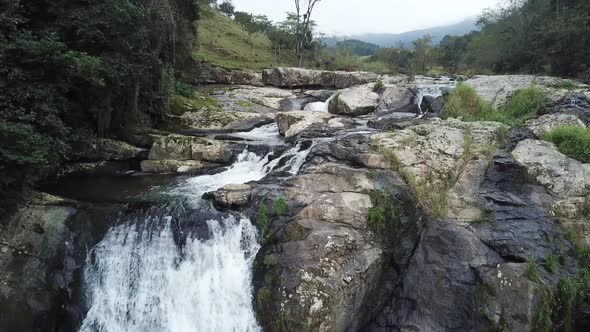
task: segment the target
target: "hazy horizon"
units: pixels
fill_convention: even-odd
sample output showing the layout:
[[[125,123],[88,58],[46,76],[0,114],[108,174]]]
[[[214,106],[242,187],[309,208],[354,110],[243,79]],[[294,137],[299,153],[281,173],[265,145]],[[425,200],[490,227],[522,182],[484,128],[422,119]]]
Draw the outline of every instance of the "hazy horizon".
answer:
[[[436,0],[416,0],[412,1],[402,0],[322,0],[317,5],[312,17],[318,25],[318,31],[331,36],[344,36],[349,35],[390,33],[395,34],[416,30],[448,25],[477,17],[484,9],[497,6],[503,0],[450,0],[446,1]],[[236,10],[266,15],[275,22],[284,20],[288,11],[294,11],[294,0],[233,0]]]

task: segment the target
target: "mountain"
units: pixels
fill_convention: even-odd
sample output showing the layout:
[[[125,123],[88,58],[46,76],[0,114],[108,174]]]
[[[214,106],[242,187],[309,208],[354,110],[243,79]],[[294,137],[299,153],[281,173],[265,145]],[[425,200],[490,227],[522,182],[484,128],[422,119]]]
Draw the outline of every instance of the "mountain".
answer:
[[[328,46],[334,45],[339,41],[353,39],[369,43],[376,44],[382,47],[390,47],[400,42],[404,43],[408,47],[411,43],[411,42],[427,34],[431,35],[433,38],[433,43],[438,44],[445,35],[464,35],[476,29],[476,19],[468,19],[461,22],[454,24],[429,28],[425,29],[410,31],[398,34],[378,33],[371,33],[356,35],[343,36],[328,38],[325,41]]]

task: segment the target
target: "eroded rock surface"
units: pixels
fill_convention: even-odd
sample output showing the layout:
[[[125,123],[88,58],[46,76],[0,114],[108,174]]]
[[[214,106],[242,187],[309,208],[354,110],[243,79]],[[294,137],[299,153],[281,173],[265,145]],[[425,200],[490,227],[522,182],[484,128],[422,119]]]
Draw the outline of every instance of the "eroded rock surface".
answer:
[[[355,116],[364,115],[375,111],[378,105],[380,97],[377,93],[373,91],[374,84],[368,84],[346,89],[339,92],[332,102],[330,102],[329,109],[330,113],[351,116]]]
[[[263,81],[266,85],[270,85],[278,87],[292,88],[297,87],[308,87],[313,86],[326,88],[331,87],[339,89],[351,87],[351,86],[363,84],[377,80],[377,75],[365,72],[339,72],[315,70],[298,68],[293,68],[279,67],[281,68],[267,69],[263,71]]]

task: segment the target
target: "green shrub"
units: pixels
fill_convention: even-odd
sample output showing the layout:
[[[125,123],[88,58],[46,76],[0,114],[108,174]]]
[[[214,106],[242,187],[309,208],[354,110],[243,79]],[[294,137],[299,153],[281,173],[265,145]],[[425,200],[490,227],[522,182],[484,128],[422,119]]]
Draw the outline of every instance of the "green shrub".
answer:
[[[546,257],[545,262],[548,269],[551,273],[553,273],[557,272],[558,266],[558,262],[554,255],[552,254],[550,254],[550,255]]]
[[[506,102],[499,111],[495,110],[492,105],[481,98],[474,89],[464,83],[460,83],[457,87],[450,95],[445,106],[445,118],[453,117],[456,118],[461,118],[465,121],[493,121],[503,123],[509,125],[515,125],[520,124],[545,110],[547,105],[547,100],[543,91],[536,87],[532,87],[516,91]]]
[[[454,91],[450,94],[446,103],[444,117],[447,118],[462,118],[466,121],[477,121],[489,116],[489,114],[494,113],[494,110],[491,104],[485,101],[479,96],[475,90],[466,84],[460,83]]]
[[[378,93],[384,88],[384,83],[380,80],[376,82],[372,90],[373,92]]]
[[[542,139],[555,143],[561,153],[585,163],[590,162],[590,130],[582,127],[574,126],[563,126],[555,129],[550,133],[546,133],[541,136]]]
[[[178,81],[174,81],[174,88],[175,94],[188,98],[193,98],[195,95],[195,91],[194,87],[189,84],[182,82]]]
[[[538,282],[540,278],[538,270],[538,266],[534,258],[531,258],[527,263],[524,275],[524,277],[533,282]]]
[[[531,87],[519,90],[509,97],[499,111],[504,115],[516,122],[521,123],[536,116],[538,114],[542,114],[545,110],[547,106],[547,99],[545,94],[542,90],[535,86],[531,86]]]
[[[535,315],[533,325],[533,331],[544,332],[549,332],[553,331],[553,324],[552,319],[554,303],[553,295],[549,289],[545,289],[543,293],[543,297]]]
[[[371,192],[370,196],[373,207],[369,210],[369,223],[374,231],[384,231],[395,222],[397,213],[394,203],[391,197],[387,192],[377,190],[372,192]]]
[[[563,80],[563,81],[559,83],[552,86],[554,88],[560,89],[573,90],[578,88],[578,84],[573,81],[569,80]]]
[[[562,324],[564,328],[564,331],[573,331],[573,313],[576,305],[584,291],[584,286],[582,281],[577,278],[563,277],[558,284],[557,300],[561,311],[559,316],[562,320]]]
[[[288,209],[289,209],[289,205],[284,197],[279,197],[274,203],[274,209],[273,211],[274,215],[279,217],[283,216]]]

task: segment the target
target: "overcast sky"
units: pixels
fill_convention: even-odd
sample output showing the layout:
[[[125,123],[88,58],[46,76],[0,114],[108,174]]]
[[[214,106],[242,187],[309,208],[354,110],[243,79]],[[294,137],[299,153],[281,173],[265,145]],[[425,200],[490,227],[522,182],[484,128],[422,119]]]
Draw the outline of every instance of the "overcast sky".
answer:
[[[318,24],[320,31],[330,35],[338,35],[364,33],[398,33],[413,30],[438,26],[458,22],[464,19],[477,16],[486,8],[494,7],[502,0],[321,0],[312,17]],[[237,10],[267,15],[272,21],[280,21],[284,19],[286,11],[294,11],[294,0],[232,0]]]

